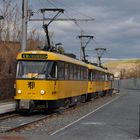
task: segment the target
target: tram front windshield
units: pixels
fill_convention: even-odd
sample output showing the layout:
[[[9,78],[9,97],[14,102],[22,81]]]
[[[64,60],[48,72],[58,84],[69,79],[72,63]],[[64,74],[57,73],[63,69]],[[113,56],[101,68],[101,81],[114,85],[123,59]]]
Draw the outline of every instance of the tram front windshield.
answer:
[[[17,71],[16,78],[27,79],[27,78],[30,79],[48,79],[55,78],[55,62],[51,61],[18,61],[17,66]]]

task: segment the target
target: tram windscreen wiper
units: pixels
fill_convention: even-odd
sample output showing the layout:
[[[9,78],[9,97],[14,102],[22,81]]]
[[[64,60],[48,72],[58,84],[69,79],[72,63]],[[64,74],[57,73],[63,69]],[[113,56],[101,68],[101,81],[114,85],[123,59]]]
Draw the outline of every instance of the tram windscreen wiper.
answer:
[[[32,79],[37,78],[38,78],[39,74],[38,76],[38,73],[34,74],[32,74],[31,78],[34,78]]]

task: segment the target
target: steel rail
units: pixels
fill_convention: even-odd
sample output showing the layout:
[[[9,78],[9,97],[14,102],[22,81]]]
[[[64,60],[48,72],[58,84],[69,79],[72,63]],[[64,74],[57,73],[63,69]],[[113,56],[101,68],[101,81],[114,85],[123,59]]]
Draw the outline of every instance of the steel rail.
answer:
[[[0,121],[14,117],[19,116],[19,114],[7,114],[3,116],[0,116]]]

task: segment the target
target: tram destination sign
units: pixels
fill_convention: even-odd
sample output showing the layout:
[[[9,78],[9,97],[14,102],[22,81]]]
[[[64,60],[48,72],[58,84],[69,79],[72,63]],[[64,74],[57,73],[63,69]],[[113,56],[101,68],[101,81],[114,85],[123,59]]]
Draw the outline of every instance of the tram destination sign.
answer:
[[[48,55],[46,54],[22,54],[22,58],[29,59],[47,59],[48,57]]]

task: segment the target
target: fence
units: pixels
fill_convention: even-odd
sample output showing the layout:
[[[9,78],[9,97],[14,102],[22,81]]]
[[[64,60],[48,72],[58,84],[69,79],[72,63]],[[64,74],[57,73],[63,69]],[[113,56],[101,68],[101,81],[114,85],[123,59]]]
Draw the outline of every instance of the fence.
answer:
[[[119,89],[129,89],[136,90],[140,90],[140,79],[136,79],[132,78],[134,79],[129,79],[115,80],[113,84],[113,87]]]

